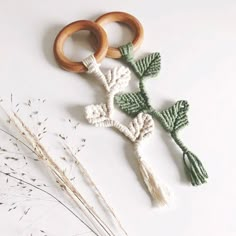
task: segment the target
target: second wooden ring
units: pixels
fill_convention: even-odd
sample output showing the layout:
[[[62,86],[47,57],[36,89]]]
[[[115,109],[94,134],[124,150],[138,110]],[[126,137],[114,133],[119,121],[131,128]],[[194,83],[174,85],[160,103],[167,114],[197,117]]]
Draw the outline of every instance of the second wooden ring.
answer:
[[[138,49],[141,45],[143,41],[144,36],[144,32],[142,24],[140,23],[138,19],[131,15],[127,13],[123,12],[111,12],[103,15],[96,19],[95,22],[102,26],[106,25],[107,23],[114,22],[119,22],[123,23],[127,25],[131,28],[132,31],[134,31],[135,36],[132,42],[134,50]],[[118,48],[113,47],[109,47],[107,53],[107,57],[114,58],[121,58],[121,54]]]

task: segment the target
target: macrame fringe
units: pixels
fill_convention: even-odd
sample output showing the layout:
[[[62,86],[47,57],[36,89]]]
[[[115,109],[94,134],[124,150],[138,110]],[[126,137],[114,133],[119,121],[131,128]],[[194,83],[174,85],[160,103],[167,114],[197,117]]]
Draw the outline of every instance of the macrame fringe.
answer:
[[[189,151],[185,151],[183,155],[183,159],[186,171],[190,178],[191,182],[191,183],[193,186],[197,186],[203,184],[207,182],[208,175],[200,160],[198,159],[196,155]]]
[[[138,151],[138,148],[136,144],[136,152],[138,159],[139,168],[142,175],[144,181],[147,187],[152,198],[154,203],[158,206],[164,206],[168,205],[170,194],[167,188],[158,182],[156,178],[151,170],[144,160],[141,157]]]
[[[155,203],[160,206],[164,206],[168,204],[169,198],[169,194],[168,190],[164,187],[157,183],[156,179],[152,172],[145,162],[141,159],[139,159],[138,164],[139,164],[139,168],[145,183]]]

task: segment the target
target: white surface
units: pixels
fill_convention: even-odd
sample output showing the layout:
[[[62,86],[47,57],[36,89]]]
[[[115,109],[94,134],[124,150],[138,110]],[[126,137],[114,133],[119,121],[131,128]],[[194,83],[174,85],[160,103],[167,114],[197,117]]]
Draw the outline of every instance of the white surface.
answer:
[[[29,97],[46,98],[51,120],[67,116],[82,122],[81,135],[87,139],[87,146],[81,155],[81,159],[112,206],[130,235],[140,236],[147,235],[180,235],[184,236],[213,235],[235,235],[236,231],[236,194],[235,185],[236,173],[235,169],[236,161],[235,153],[236,109],[235,101],[236,75],[235,65],[236,59],[236,4],[235,0],[165,1],[123,1],[108,1],[74,0],[60,1],[0,0],[0,25],[1,33],[0,56],[0,95],[8,96],[12,92],[20,101]],[[87,125],[83,115],[83,105],[102,101],[102,91],[99,86],[79,75],[63,71],[56,65],[52,52],[53,40],[60,29],[70,22],[81,19],[96,19],[100,14],[116,10],[126,11],[136,16],[142,23],[145,29],[145,40],[137,55],[158,50],[162,56],[162,69],[157,79],[151,79],[146,83],[154,107],[164,108],[175,100],[186,99],[190,104],[189,119],[191,124],[181,132],[182,139],[203,161],[209,173],[209,183],[201,187],[194,188],[186,184],[186,178],[183,173],[181,153],[158,124],[154,134],[145,147],[145,155],[155,171],[170,187],[174,196],[174,202],[167,211],[153,208],[147,195],[134,172],[135,164],[132,158],[132,146],[121,136],[109,129],[100,129]],[[29,235],[23,233],[24,224],[20,225],[18,220],[1,207],[0,214],[0,235],[11,236]],[[89,44],[84,37],[75,37],[65,45],[69,57],[79,59],[88,54]],[[131,37],[129,30],[114,24],[107,27],[110,39],[116,45],[127,42]],[[59,222],[66,222],[58,212],[57,217],[50,215],[40,224],[48,225],[48,235],[68,236],[63,230],[58,233]],[[103,64],[104,68],[120,64],[120,62],[106,59]],[[131,82],[131,90],[135,89],[137,80]]]

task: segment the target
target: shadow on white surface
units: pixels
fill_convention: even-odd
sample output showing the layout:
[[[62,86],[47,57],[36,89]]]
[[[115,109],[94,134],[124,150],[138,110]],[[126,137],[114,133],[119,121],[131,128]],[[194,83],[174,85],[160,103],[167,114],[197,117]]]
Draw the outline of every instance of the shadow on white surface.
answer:
[[[86,119],[85,116],[85,111],[84,113],[85,106],[83,105],[69,105],[71,106],[67,106],[66,109],[72,118],[73,118],[84,124],[88,124]]]

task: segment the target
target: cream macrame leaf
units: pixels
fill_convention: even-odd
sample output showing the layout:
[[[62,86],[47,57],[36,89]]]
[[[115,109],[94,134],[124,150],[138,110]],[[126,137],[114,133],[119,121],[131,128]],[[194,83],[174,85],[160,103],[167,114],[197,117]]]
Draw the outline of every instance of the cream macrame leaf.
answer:
[[[129,125],[128,127],[133,136],[133,141],[140,141],[144,139],[145,137],[149,136],[152,132],[154,127],[154,123],[153,118],[149,115],[145,113],[139,113],[132,121]]]
[[[121,66],[123,67],[116,67],[108,71],[108,72],[105,77],[106,77],[106,81],[108,90],[111,92],[118,92],[122,91],[125,87],[127,87],[130,80],[130,71],[128,68]]]
[[[108,112],[106,104],[101,104],[97,105],[90,105],[85,107],[86,118],[90,124],[92,124],[96,126],[103,126],[107,127],[111,126],[109,120],[110,122],[110,119],[108,115]]]

